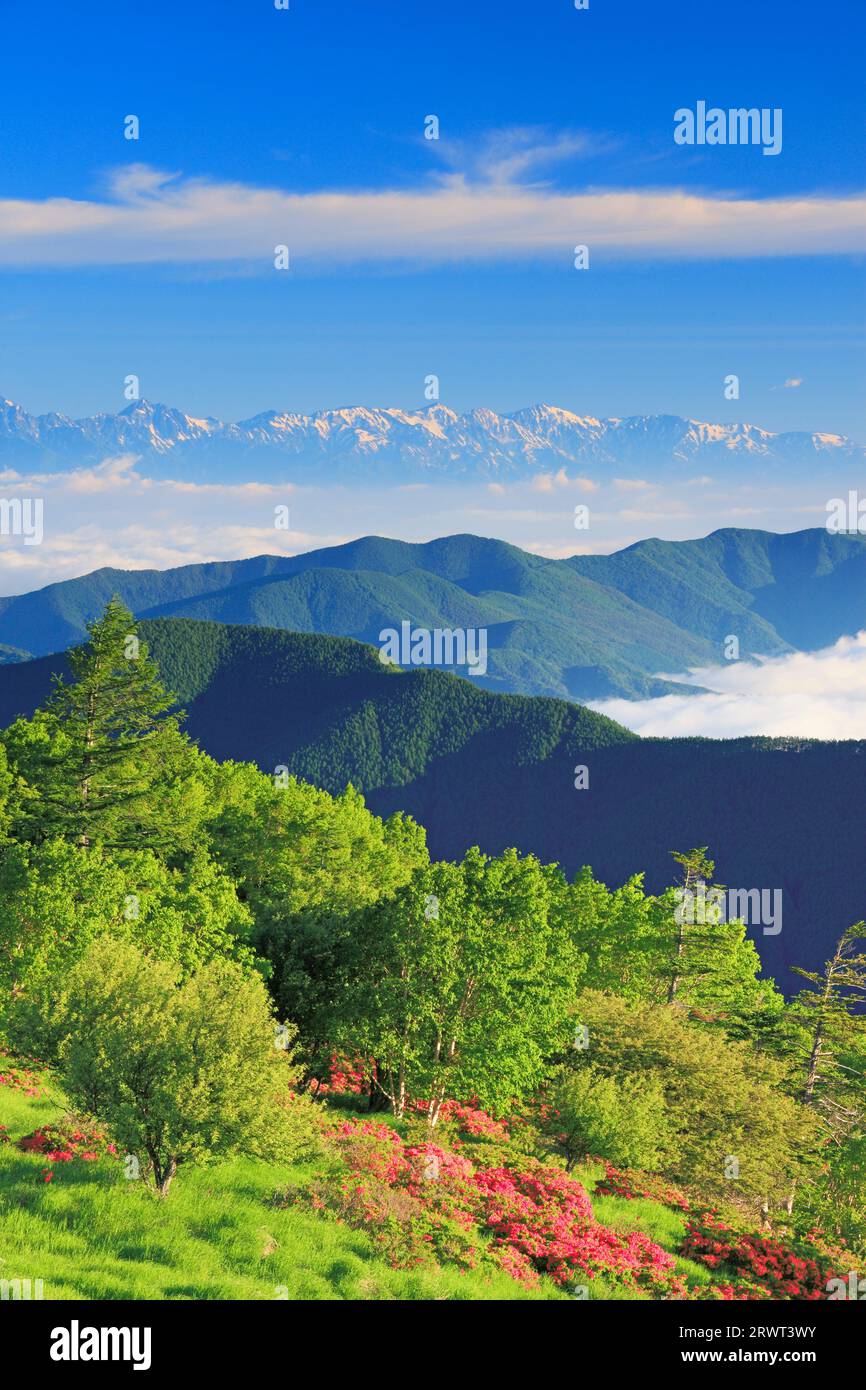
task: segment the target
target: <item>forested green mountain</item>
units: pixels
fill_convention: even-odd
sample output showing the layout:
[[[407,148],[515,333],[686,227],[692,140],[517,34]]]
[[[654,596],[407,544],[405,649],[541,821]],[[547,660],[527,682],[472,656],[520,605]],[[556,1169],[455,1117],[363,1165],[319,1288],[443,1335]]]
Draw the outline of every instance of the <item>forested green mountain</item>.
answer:
[[[587,700],[616,695],[639,698],[684,688],[658,676],[721,661],[725,637],[736,634],[743,657],[822,647],[866,625],[866,536],[835,535],[816,529],[786,535],[729,529],[692,542],[643,541],[612,555],[548,560],[499,541],[463,535],[417,545],[374,537],[294,557],[262,556],[249,560],[186,566],[164,572],[103,570],[26,595],[0,600],[0,642],[39,656],[83,639],[86,622],[96,617],[114,592],[139,616],[168,616],[341,635],[376,644],[381,631],[407,620],[420,627],[486,628],[490,658],[486,675],[475,679],[489,690]]]
[[[543,698],[490,694],[458,676],[435,670],[403,671],[383,664],[375,649],[347,639],[175,619],[142,621],[140,628],[167,684],[188,712],[187,729],[216,759],[250,759],[269,771],[280,765],[330,791],[351,783],[364,792],[410,784],[425,777],[438,761],[487,744],[508,749],[508,760],[527,767],[559,754],[567,759],[581,750],[637,740],[636,736],[613,721],[573,703]],[[0,673],[0,725],[37,708],[49,690],[52,674],[68,670],[62,654],[12,666]]]
[[[576,557],[564,562],[582,575],[632,598],[718,647],[728,632],[739,634],[743,653],[770,651],[769,643],[779,644],[775,649],[814,650],[833,643],[842,635],[855,633],[866,625],[866,535],[832,534],[818,528],[786,534],[728,528],[687,542],[643,541],[613,555]]]
[[[345,639],[161,618],[140,624],[165,679],[188,710],[187,729],[213,757],[255,760],[268,773],[282,767],[332,792],[352,781],[378,814],[405,809],[426,827],[433,856],[457,859],[471,843],[495,853],[513,844],[574,871],[586,863],[612,885],[643,869],[654,892],[671,881],[670,851],[700,843],[711,847],[720,881],[734,888],[783,889],[784,918],[780,934],[755,936],[766,969],[790,987],[789,964],[819,965],[843,928],[863,916],[866,902],[866,741],[641,739],[611,721],[568,701],[484,693],[467,680],[437,671],[399,671],[383,666],[375,650]],[[48,692],[51,673],[65,668],[63,656],[0,668],[0,724],[32,712]],[[587,767],[588,789],[575,789],[575,768]]]

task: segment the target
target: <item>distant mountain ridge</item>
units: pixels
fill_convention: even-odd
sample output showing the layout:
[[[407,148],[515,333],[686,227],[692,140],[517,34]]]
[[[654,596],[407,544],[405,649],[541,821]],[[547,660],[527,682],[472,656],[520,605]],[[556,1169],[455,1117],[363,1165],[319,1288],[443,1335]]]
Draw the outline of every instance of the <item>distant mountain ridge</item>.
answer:
[[[543,403],[503,415],[482,407],[459,415],[443,403],[411,410],[358,407],[320,411],[312,415],[269,410],[237,423],[190,415],[171,407],[138,399],[119,412],[74,419],[56,412],[34,416],[12,401],[0,399],[0,464],[30,471],[87,467],[119,455],[134,454],[148,476],[249,481],[252,471],[258,480],[393,481],[406,479],[513,480],[573,467],[597,476],[612,476],[617,469],[641,467],[687,475],[696,468],[719,467],[727,472],[761,462],[763,467],[804,471],[840,462],[866,463],[866,449],[841,435],[823,432],[772,432],[750,423],[712,423],[666,414],[602,419]]]
[[[618,695],[633,698],[694,689],[663,677],[695,666],[720,664],[725,638],[737,634],[742,657],[818,649],[866,627],[866,536],[837,535],[818,529],[787,534],[725,529],[693,542],[642,541],[612,555],[550,560],[494,539],[460,535],[415,544],[373,536],[295,556],[261,556],[234,562],[213,562],[160,571],[101,570],[21,596],[0,599],[0,643],[37,656],[59,651],[83,639],[87,622],[97,617],[114,592],[141,618],[175,617],[343,636],[378,645],[380,631],[407,620],[419,627],[485,628],[488,635],[488,674],[471,678],[489,690],[586,700]]]

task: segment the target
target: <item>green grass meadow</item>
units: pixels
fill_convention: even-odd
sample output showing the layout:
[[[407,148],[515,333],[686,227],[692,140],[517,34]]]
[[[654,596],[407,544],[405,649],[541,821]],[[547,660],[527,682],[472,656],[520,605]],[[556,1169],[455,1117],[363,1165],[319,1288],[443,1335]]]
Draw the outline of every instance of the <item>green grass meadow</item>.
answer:
[[[40,1126],[61,1120],[66,1111],[61,1093],[48,1081],[40,1098],[0,1086],[0,1119],[12,1142],[0,1146],[0,1279],[42,1279],[45,1300],[141,1299],[146,1300],[562,1300],[568,1297],[547,1278],[530,1290],[503,1274],[492,1277],[455,1268],[395,1270],[379,1257],[364,1233],[300,1209],[274,1206],[273,1195],[288,1185],[303,1186],[316,1165],[275,1165],[242,1158],[180,1172],[167,1199],[159,1200],[143,1182],[127,1180],[123,1162],[111,1159],[55,1165],[52,1182],[44,1182],[45,1158],[18,1150],[15,1141]],[[672,1252],[683,1234],[682,1214],[652,1200],[595,1197],[594,1210],[601,1221],[619,1231],[643,1230]],[[593,1299],[640,1297],[595,1280],[590,1293]],[[678,1272],[706,1283],[708,1271],[679,1259]],[[574,1173],[591,1190],[601,1171],[590,1167]]]

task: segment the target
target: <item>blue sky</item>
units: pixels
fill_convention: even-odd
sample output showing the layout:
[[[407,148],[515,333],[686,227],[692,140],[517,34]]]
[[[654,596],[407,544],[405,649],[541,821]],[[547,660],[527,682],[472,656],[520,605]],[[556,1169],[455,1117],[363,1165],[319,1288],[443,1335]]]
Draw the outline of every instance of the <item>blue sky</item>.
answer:
[[[37,412],[58,409],[74,415],[123,408],[123,377],[138,373],[144,395],[196,413],[239,419],[269,407],[307,411],[349,404],[413,406],[422,403],[424,377],[439,375],[443,401],[458,410],[484,404],[505,412],[541,399],[597,415],[667,411],[717,420],[749,419],[772,429],[822,429],[865,440],[863,206],[866,140],[861,100],[866,8],[853,0],[731,0],[722,6],[592,0],[584,13],[567,0],[531,3],[293,0],[287,13],[265,2],[74,6],[50,2],[4,13],[5,67],[0,102],[0,393]],[[716,105],[782,108],[784,149],[774,158],[753,147],[677,147],[672,113],[701,99]],[[581,240],[591,247],[591,270],[574,271],[570,248]],[[272,269],[276,241],[291,247],[291,272]],[[741,377],[740,401],[725,401],[722,380],[730,372]],[[439,116],[440,141],[423,140],[424,117]],[[140,140],[123,140],[123,119],[140,117]]]

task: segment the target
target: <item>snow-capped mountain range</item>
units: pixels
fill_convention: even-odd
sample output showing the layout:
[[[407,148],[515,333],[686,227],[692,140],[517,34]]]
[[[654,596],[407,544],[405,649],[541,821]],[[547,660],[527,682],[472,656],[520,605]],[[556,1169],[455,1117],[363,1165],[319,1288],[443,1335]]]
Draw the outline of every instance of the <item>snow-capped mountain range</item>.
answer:
[[[270,411],[236,423],[190,416],[176,409],[140,399],[116,414],[104,413],[76,420],[55,412],[36,417],[9,400],[0,400],[0,466],[30,473],[74,469],[133,454],[139,471],[149,476],[223,480],[398,481],[409,479],[511,480],[562,470],[604,478],[624,468],[687,475],[711,468],[729,472],[760,465],[804,473],[836,464],[858,467],[866,463],[866,450],[846,437],[829,433],[772,433],[753,424],[714,424],[667,414],[601,419],[542,404],[503,415],[482,407],[460,415],[440,403],[413,410],[358,407],[323,411],[312,415]]]

